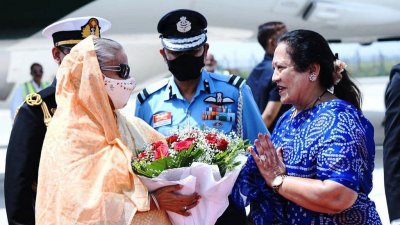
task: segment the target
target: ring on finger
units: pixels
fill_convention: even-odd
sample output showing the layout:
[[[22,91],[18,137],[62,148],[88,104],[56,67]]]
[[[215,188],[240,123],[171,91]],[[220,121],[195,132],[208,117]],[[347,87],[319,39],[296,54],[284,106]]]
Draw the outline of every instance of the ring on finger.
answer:
[[[260,161],[265,161],[266,160],[266,156],[263,154],[259,156]]]
[[[187,209],[187,206],[182,207],[184,208],[184,211],[187,211],[188,207]]]

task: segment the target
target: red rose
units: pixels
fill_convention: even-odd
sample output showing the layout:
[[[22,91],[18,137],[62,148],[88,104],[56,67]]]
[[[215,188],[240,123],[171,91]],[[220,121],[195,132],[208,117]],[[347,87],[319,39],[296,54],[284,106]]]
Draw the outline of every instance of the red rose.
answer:
[[[174,147],[175,150],[178,151],[186,150],[187,149],[193,144],[194,138],[186,138],[185,140],[177,142],[175,142]]]
[[[151,145],[153,150],[154,150],[154,160],[156,160],[160,158],[163,158],[169,155],[169,150],[167,144],[161,141],[156,141]]]
[[[206,139],[208,144],[216,144],[217,140],[216,134],[208,134],[205,136],[205,140]]]
[[[145,151],[144,151],[140,153],[139,153],[137,157],[140,161],[141,160],[144,159],[147,155]]]
[[[226,150],[229,143],[227,140],[223,139],[218,139],[216,143],[217,150],[218,149],[222,151],[225,151]]]
[[[178,140],[178,135],[173,135],[168,137],[167,136],[166,140],[169,145],[170,145]]]

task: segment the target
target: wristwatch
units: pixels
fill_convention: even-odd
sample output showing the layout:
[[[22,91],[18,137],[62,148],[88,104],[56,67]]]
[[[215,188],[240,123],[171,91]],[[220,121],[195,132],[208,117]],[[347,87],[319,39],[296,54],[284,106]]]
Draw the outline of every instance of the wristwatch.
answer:
[[[281,175],[276,176],[272,182],[272,188],[275,193],[278,193],[278,191],[281,185],[282,185],[285,178],[286,177],[288,176],[285,174],[283,174]]]

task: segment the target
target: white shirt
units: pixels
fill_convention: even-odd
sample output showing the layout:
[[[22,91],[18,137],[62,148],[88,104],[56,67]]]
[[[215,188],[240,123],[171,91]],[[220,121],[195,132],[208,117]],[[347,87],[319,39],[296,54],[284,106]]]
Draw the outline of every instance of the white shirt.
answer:
[[[391,225],[400,225],[400,218],[399,218],[397,219],[396,219],[392,221],[391,220]]]

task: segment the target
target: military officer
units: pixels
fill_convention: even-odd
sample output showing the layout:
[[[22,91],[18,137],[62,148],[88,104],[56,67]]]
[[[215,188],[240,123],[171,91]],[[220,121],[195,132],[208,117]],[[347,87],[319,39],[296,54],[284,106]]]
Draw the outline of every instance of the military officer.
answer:
[[[234,131],[244,138],[252,141],[256,138],[258,133],[264,133],[268,132],[263,122],[250,90],[244,79],[234,75],[229,76],[207,72],[203,67],[209,46],[206,33],[207,22],[204,16],[193,10],[180,9],[171,12],[162,17],[157,26],[163,48],[159,50],[173,76],[169,80],[145,89],[138,94],[136,108],[136,116],[140,117],[154,128],[165,135],[169,135],[171,131],[180,127],[191,126],[205,126],[218,129],[227,132]],[[219,219],[216,224],[246,224],[245,209],[237,208],[231,202],[229,207]]]
[[[25,102],[17,112],[13,126],[7,150],[4,189],[6,210],[9,224],[35,224],[35,211],[34,211],[39,163],[41,150],[47,127],[56,108],[55,94],[56,80],[54,80],[52,85],[36,94],[31,94],[26,97]],[[52,24],[45,28],[42,33],[45,37],[52,38],[54,43],[52,50],[53,60],[60,65],[63,59],[69,52],[72,47],[89,35],[95,35],[100,37],[100,33],[105,31],[111,27],[111,23],[103,18],[97,17],[81,17],[66,19]]]

